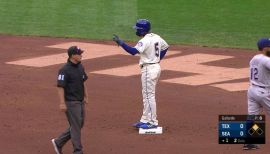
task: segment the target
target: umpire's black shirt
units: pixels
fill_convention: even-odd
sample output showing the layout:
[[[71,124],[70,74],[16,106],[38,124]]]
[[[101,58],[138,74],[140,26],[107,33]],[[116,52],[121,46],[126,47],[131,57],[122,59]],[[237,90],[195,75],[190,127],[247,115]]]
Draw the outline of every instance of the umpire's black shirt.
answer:
[[[57,86],[59,87],[63,87],[64,89],[65,101],[83,101],[84,97],[84,81],[86,81],[88,77],[84,70],[84,69],[81,63],[75,64],[68,60],[66,64],[60,69],[58,75],[58,79]]]

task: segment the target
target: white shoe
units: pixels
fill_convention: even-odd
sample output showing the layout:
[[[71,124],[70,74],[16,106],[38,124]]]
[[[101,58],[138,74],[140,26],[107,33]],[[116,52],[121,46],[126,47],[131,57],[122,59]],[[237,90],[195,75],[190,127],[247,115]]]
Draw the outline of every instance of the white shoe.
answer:
[[[61,150],[62,149],[58,147],[55,141],[55,139],[52,139],[51,141],[54,147],[54,149],[56,153],[57,154],[62,154]]]

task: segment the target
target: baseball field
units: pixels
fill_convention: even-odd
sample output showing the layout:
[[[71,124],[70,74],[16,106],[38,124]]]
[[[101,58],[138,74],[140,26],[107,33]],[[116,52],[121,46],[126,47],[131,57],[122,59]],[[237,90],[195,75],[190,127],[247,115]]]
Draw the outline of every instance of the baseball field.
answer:
[[[59,0],[50,1],[38,0],[1,0],[0,5],[0,61],[1,65],[0,80],[0,137],[0,154],[55,154],[50,140],[60,134],[68,125],[65,115],[59,109],[59,100],[56,87],[57,73],[60,67],[65,63],[67,58],[66,49],[72,45],[77,45],[85,50],[82,62],[89,77],[87,84],[89,96],[89,103],[86,107],[86,119],[82,134],[84,150],[86,154],[127,154],[144,153],[167,154],[240,154],[244,153],[253,154],[265,154],[270,152],[268,139],[270,135],[266,132],[266,145],[260,145],[260,150],[248,151],[242,151],[242,144],[234,145],[224,145],[218,144],[218,115],[225,114],[247,114],[247,101],[246,94],[249,84],[248,79],[249,75],[248,66],[249,61],[256,53],[256,41],[262,37],[269,37],[269,16],[268,10],[270,3],[266,0],[206,0],[202,1],[192,0],[165,1],[157,0],[130,0],[124,1],[94,0],[90,1],[80,0],[75,1]],[[138,18],[146,18],[150,20],[152,25],[152,31],[160,35],[171,45],[165,59],[161,61],[162,71],[156,94],[157,99],[158,119],[164,130],[163,135],[139,135],[137,130],[130,126],[141,117],[142,105],[139,60],[138,56],[133,57],[126,53],[111,40],[113,34],[117,34],[131,45],[135,45],[138,40],[132,27]],[[66,153],[71,153],[73,145],[69,141],[62,151]],[[269,131],[269,119],[266,115],[266,131]]]

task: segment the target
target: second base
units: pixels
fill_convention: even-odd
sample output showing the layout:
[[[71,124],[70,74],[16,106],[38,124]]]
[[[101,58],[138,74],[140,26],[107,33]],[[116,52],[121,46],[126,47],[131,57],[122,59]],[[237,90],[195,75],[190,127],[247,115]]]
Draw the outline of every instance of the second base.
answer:
[[[162,127],[158,127],[156,128],[148,129],[144,129],[140,128],[139,130],[139,134],[162,134],[163,132],[163,131]]]

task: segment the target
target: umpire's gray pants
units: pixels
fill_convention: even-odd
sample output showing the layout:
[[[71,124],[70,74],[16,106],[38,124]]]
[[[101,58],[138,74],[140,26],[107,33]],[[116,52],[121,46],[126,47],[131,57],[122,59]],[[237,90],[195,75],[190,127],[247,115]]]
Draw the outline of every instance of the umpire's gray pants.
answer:
[[[55,140],[57,145],[60,147],[63,147],[67,141],[71,139],[73,146],[74,149],[73,154],[83,154],[81,140],[81,128],[83,127],[84,123],[84,119],[85,115],[84,110],[84,103],[80,101],[66,101],[67,109],[66,114],[70,127]]]

